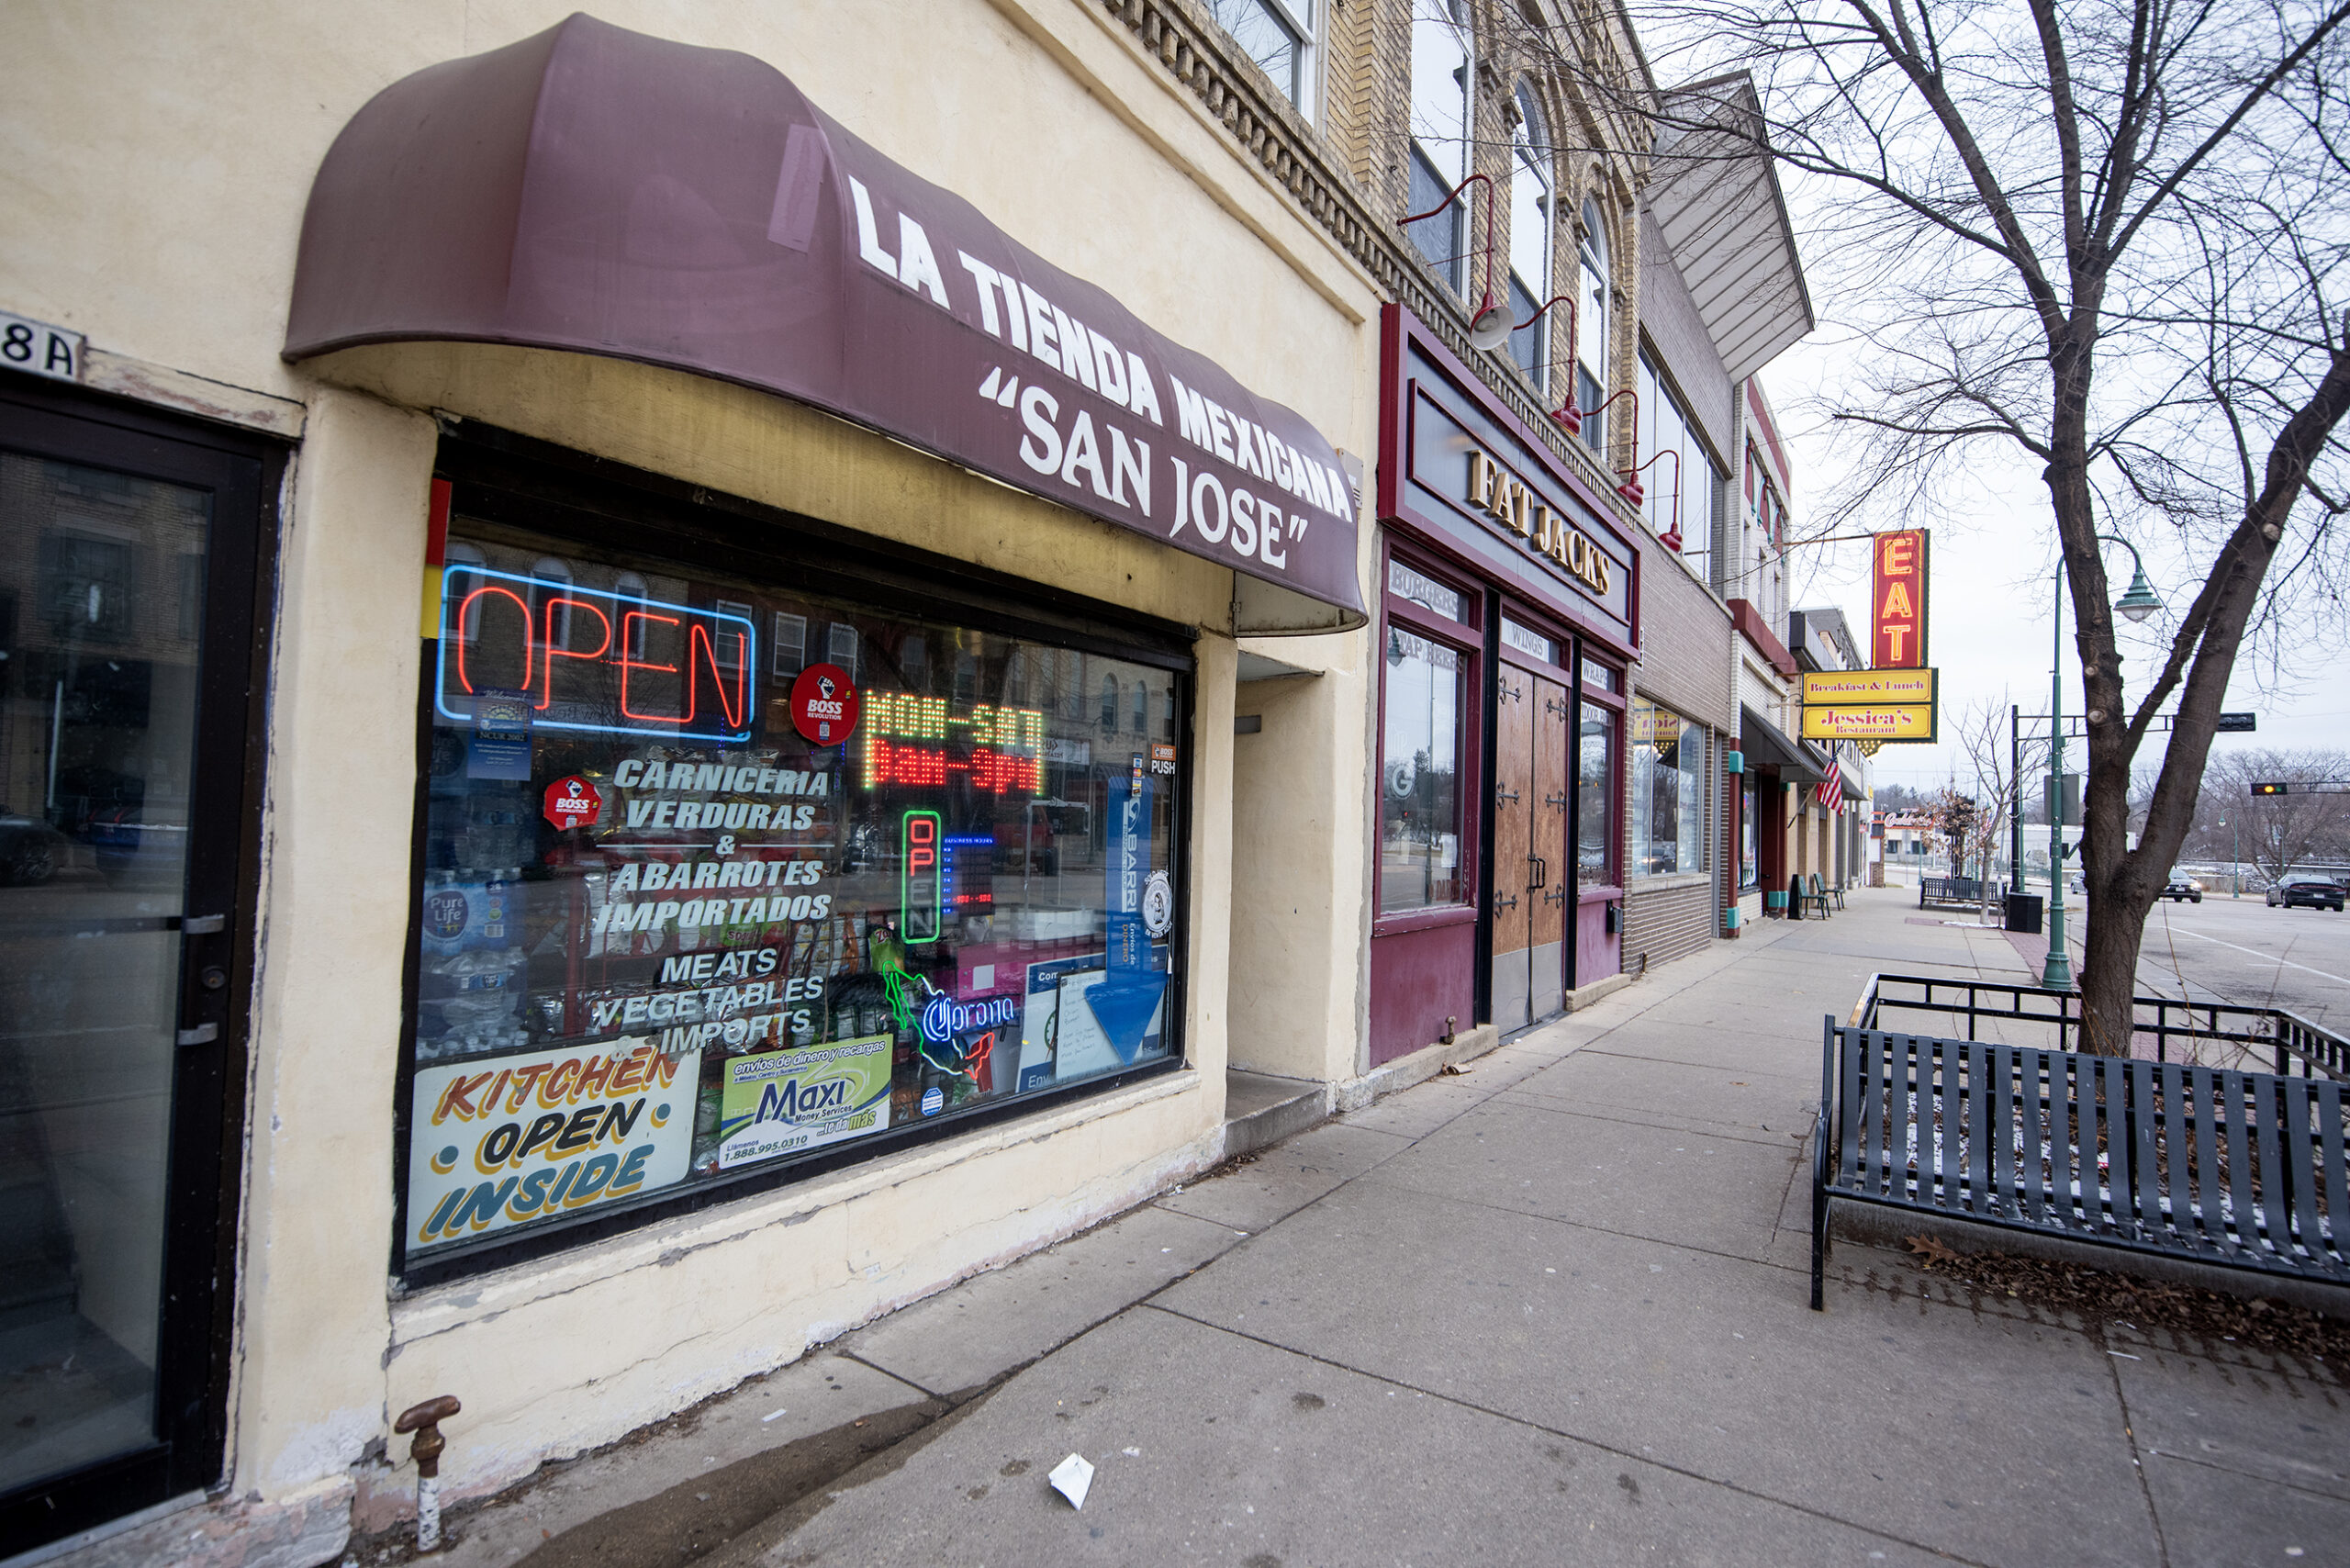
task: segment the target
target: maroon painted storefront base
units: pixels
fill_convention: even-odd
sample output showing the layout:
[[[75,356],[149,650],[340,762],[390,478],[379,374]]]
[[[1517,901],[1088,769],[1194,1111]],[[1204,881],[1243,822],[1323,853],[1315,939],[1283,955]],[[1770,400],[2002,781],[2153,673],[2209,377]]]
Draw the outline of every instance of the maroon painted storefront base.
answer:
[[[1373,935],[1371,955],[1373,980],[1371,991],[1371,1065],[1376,1066],[1444,1037],[1450,1032],[1474,1026],[1473,979],[1477,967],[1477,922],[1474,911],[1460,910],[1422,925],[1395,924]]]
[[[1443,909],[1382,914],[1374,920],[1370,956],[1370,1061],[1375,1066],[1483,1022],[1512,1029],[1558,1004],[1558,994],[1620,970],[1620,937],[1611,927],[1621,907],[1626,667],[1639,656],[1639,545],[1614,524],[1609,506],[1406,310],[1392,304],[1383,311],[1382,430],[1377,512],[1388,534],[1373,598],[1382,649],[1393,630],[1452,643],[1462,659],[1459,840],[1464,902]],[[1597,871],[1574,865],[1583,789],[1607,791],[1606,866]],[[1448,625],[1437,622],[1389,575],[1395,563],[1460,595],[1469,610]],[[1577,765],[1586,709],[1602,713],[1610,764],[1587,786]],[[1547,710],[1515,728],[1495,706],[1523,692],[1566,705],[1559,724]],[[1495,924],[1503,914],[1524,925],[1532,901],[1566,905],[1562,942],[1555,913],[1501,941]],[[1536,755],[1505,770],[1494,751],[1503,732],[1533,735]],[[1539,737],[1560,731],[1564,755],[1553,758]],[[1390,755],[1382,720],[1381,768],[1409,762]],[[1550,823],[1562,812],[1567,835],[1555,842]],[[1505,978],[1495,954],[1520,960]]]

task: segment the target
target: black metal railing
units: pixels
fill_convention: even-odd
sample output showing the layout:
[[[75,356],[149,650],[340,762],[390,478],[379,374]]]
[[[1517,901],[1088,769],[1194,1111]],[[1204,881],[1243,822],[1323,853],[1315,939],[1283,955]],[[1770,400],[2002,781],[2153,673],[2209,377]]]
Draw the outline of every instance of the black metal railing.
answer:
[[[2221,1067],[2239,1067],[2246,1058],[2260,1060],[2277,1075],[2350,1081],[2350,1041],[2282,1008],[2134,997],[2132,1057],[2141,1057],[2140,1041],[2152,1040],[2151,1060]],[[2053,1033],[2056,1050],[2080,1049],[2081,1007],[2078,993],[2018,983],[1879,973],[1871,976],[1847,1021],[1847,1027],[1882,1029],[1886,1013],[1919,1013],[1965,1020],[1966,1040],[1976,1041],[1984,1019],[2003,1025],[2035,1025]]]

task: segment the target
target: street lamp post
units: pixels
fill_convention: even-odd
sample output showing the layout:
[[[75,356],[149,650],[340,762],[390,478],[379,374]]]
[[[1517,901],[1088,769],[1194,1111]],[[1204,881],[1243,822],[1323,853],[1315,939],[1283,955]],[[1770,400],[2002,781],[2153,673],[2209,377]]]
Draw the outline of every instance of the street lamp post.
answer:
[[[2065,937],[2063,899],[2064,735],[2061,702],[2063,593],[2065,565],[2060,547],[2054,576],[2050,765],[2051,880],[2048,945],[2042,980],[2044,989],[2069,991],[2074,985]],[[2096,542],[2118,543],[2132,553],[2135,570],[2132,582],[2114,608],[2133,622],[2143,621],[2160,607],[2143,571],[2143,559],[2132,544],[2119,536],[2096,535]]]

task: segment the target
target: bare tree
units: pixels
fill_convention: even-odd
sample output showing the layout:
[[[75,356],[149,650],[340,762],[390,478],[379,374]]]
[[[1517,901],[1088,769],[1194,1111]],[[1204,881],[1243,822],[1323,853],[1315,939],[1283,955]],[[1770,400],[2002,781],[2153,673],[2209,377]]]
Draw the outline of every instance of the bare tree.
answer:
[[[2008,835],[2011,810],[2020,804],[2027,780],[2045,775],[2045,742],[2028,738],[2020,744],[2021,772],[2018,773],[2019,749],[2012,737],[2009,700],[2004,691],[1997,700],[1981,700],[1970,705],[1953,726],[1961,753],[1974,778],[1974,798],[1981,811],[1974,832],[1985,870],[1982,911],[1984,921],[1990,922],[2001,896],[1989,873]]]
[[[2263,749],[2234,752],[2214,760],[2207,774],[2195,837],[2210,857],[2243,855],[2270,882],[2313,861],[2350,857],[2350,794],[2316,793],[2306,786],[2350,781],[2350,757],[2336,750],[2283,751]],[[2278,795],[2253,795],[2255,782],[2281,782],[2299,787]]]
[[[2350,0],[1631,0],[1659,75],[1707,78],[1660,95],[1619,69],[1581,68],[1573,25],[1524,24],[1522,44],[1584,94],[1645,115],[1655,131],[1650,178],[1671,178],[1673,162],[1769,154],[1832,194],[1812,260],[1818,290],[1867,345],[1834,414],[1865,443],[1867,491],[1856,507],[1917,516],[2003,452],[2040,469],[2072,610],[2088,749],[2084,872],[2089,895],[2082,999],[2088,1048],[2124,1052],[2143,923],[2193,819],[2219,707],[2248,637],[2272,655],[2308,636],[2343,637],[2344,618],[2329,601],[2350,571],[2340,519],[2350,499],[2342,424],[2350,403]],[[2104,535],[2151,546],[2165,577],[2200,579],[2171,602],[2135,705],[2126,702]],[[2177,709],[2135,849],[2128,844],[2132,774],[2172,700]]]

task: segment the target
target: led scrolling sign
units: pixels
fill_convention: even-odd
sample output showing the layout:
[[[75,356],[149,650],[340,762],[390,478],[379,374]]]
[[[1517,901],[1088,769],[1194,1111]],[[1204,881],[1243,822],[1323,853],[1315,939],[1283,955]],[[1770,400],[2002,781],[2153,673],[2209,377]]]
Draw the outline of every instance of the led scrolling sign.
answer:
[[[522,692],[529,697],[532,727],[730,743],[747,741],[755,694],[756,635],[752,622],[739,615],[464,565],[449,566],[442,575],[435,706],[440,715],[463,723],[474,721],[476,697],[485,689]]]

